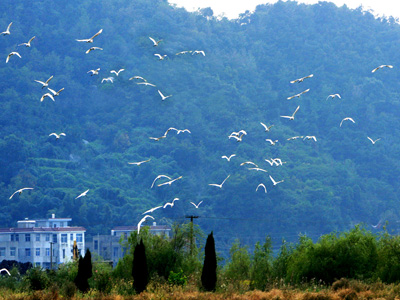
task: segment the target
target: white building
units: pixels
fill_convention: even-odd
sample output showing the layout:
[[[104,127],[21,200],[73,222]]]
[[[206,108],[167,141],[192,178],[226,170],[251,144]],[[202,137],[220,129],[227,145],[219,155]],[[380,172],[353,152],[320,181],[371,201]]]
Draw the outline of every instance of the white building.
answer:
[[[17,227],[11,228],[0,228],[0,261],[5,260],[15,260],[19,262],[30,262],[35,266],[39,266],[45,268],[51,268],[51,262],[55,266],[72,260],[72,249],[74,241],[76,239],[78,249],[82,255],[84,255],[85,243],[85,235],[86,229],[83,227],[73,227],[69,226],[69,222],[71,222],[72,218],[55,218],[54,213],[51,218],[47,219],[29,220],[27,219],[19,221]]]

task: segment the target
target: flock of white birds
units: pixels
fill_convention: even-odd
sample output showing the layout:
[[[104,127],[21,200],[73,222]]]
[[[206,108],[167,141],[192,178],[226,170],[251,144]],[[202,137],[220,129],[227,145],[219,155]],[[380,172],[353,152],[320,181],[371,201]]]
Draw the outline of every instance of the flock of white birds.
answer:
[[[47,88],[49,92],[42,95],[39,101],[43,102],[45,98],[49,98],[55,102],[55,97],[60,95],[64,88],[57,91],[57,92],[49,87],[50,82],[54,76],[52,74],[46,81],[34,80],[36,82],[41,84],[41,88]],[[141,219],[137,225],[138,234],[142,225],[148,218],[155,219],[149,214],[161,208],[173,207],[175,202],[180,198],[174,198],[172,202],[151,208],[143,213],[145,216]],[[157,188],[166,185],[170,185],[183,177],[181,176],[173,179],[169,175],[157,175],[150,188],[155,186],[156,181],[163,180],[167,180],[157,184]],[[161,137],[149,137],[150,140],[158,141],[165,139],[170,131],[176,131],[176,134],[185,133],[191,133],[189,129],[177,129],[171,126]],[[227,139],[233,139],[240,143],[248,133],[242,129],[237,132],[232,132]],[[147,82],[145,78],[135,75],[128,80],[140,80],[135,84],[153,87],[157,85]],[[249,165],[253,166],[249,170],[268,172],[267,170],[260,168],[255,162],[247,161],[240,164],[242,166]],[[271,166],[283,166],[284,162],[279,158],[264,159]],[[93,43],[95,38],[99,36],[103,31],[101,28],[98,32],[88,39],[76,39],[77,42],[89,43]],[[288,141],[297,139],[310,140],[317,142],[317,137],[310,135],[308,136],[296,136],[287,138]],[[175,54],[180,55],[188,54],[205,56],[204,50],[195,50],[193,51],[182,51]],[[291,115],[283,115],[279,117],[293,121],[299,112],[300,106],[299,104]],[[209,186],[220,188],[221,190],[231,175],[229,174],[220,184],[216,183],[210,183]],[[311,73],[310,75],[293,80],[289,83],[301,83],[310,78],[315,77]],[[308,88],[305,90],[287,98],[289,100],[299,98],[311,90]],[[269,178],[273,186],[283,183],[284,179],[280,180],[276,180],[269,174]],[[110,76],[102,78],[101,83],[113,83],[115,78]],[[15,56],[22,57],[19,53],[14,51],[8,54],[5,63],[9,62],[11,57]],[[137,162],[129,162],[128,164],[137,166],[138,167],[145,163],[149,163],[151,159]],[[31,190],[34,188],[26,187],[15,191],[10,198],[11,200],[15,194],[20,194],[26,190]],[[163,40],[159,40],[149,37],[154,47],[158,47]],[[1,32],[1,35],[6,36],[11,34],[10,30],[13,23],[11,22],[5,31]],[[355,123],[353,117],[344,117],[338,126],[341,127],[346,120]],[[271,132],[273,125],[267,125],[261,122],[260,123],[266,132]],[[92,76],[99,75],[101,68],[97,68],[88,71]],[[261,187],[267,194],[267,188],[265,183],[259,183],[255,190],[257,192]],[[31,47],[35,36],[26,43],[22,43],[17,46]],[[162,101],[173,96],[171,95],[165,95],[158,89],[157,89]],[[114,74],[117,78],[121,72],[125,71],[125,69],[111,70],[110,73]],[[93,46],[86,50],[86,54],[96,50],[103,50],[102,48]],[[382,68],[394,68],[390,65],[382,65],[372,70],[373,73]],[[58,139],[62,136],[67,136],[63,132],[58,134],[54,132],[48,135],[53,136]],[[229,162],[237,155],[235,154],[221,156]],[[169,57],[165,54],[156,53],[155,56],[162,60]],[[339,93],[328,95],[326,101],[330,98],[341,98]],[[278,140],[266,139],[266,141],[272,146],[279,142]],[[87,195],[90,189],[88,189],[76,197],[76,199]],[[190,202],[197,210],[203,201],[201,201],[197,204]],[[366,137],[374,144],[381,139],[379,138],[374,140],[370,137]]]

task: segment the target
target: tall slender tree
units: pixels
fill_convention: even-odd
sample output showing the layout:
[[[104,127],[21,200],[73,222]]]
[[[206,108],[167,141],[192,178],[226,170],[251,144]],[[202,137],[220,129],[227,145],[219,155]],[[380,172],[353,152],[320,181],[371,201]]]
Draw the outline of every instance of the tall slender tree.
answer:
[[[216,284],[217,280],[217,263],[215,247],[215,242],[213,236],[213,231],[208,235],[205,247],[205,256],[203,268],[201,278],[202,285],[205,290],[210,291],[215,291]]]
[[[91,254],[88,248],[86,252],[84,257],[83,259],[81,255],[79,258],[78,265],[78,273],[76,277],[75,278],[74,282],[77,287],[81,292],[85,293],[89,290],[89,286],[88,279],[93,276],[92,275],[92,269]]]
[[[147,285],[149,281],[149,274],[147,264],[147,260],[143,240],[139,240],[141,241],[136,245],[134,252],[133,262],[132,269],[133,282],[133,286],[135,290],[138,294],[145,290]]]

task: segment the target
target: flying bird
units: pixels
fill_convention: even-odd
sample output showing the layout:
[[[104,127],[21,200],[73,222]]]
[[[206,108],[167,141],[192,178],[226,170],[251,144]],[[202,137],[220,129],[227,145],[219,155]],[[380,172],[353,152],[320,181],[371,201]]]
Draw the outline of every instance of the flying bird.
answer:
[[[145,215],[139,222],[137,226],[138,228],[138,235],[140,232],[140,228],[143,222],[148,218],[152,218],[154,221],[154,217],[153,217],[150,215]]]
[[[50,93],[46,93],[43,95],[42,96],[40,100],[40,102],[43,102],[46,97],[48,97],[54,101],[55,101],[55,100],[52,94]]]
[[[19,195],[23,192],[21,191],[27,190],[31,190],[34,188],[25,187],[27,188],[22,188],[14,192],[9,198],[10,199],[12,199],[13,196],[18,193]]]
[[[98,75],[100,70],[100,68],[98,68],[96,69],[90,70],[86,73],[91,73],[91,76],[96,75]]]
[[[237,132],[233,132],[229,135],[232,136],[239,136],[241,134],[247,135],[247,132],[245,130],[241,130]]]
[[[261,183],[257,186],[256,191],[257,192],[260,187],[263,187],[264,188],[264,192],[267,193],[267,190],[264,184],[262,183]]]
[[[89,189],[85,191],[76,197],[75,199],[77,199],[81,197],[86,196],[89,190]]]
[[[163,60],[168,56],[166,55],[162,55],[157,53],[153,55],[156,56],[160,59],[158,60]]]
[[[316,143],[317,140],[315,136],[306,136],[302,139],[304,140],[308,139],[307,140],[313,139]]]
[[[225,158],[228,162],[230,161],[232,157],[236,156],[236,154],[231,154],[229,157],[225,155],[223,156],[221,156],[221,158]]]
[[[146,82],[140,82],[135,84],[142,85],[143,85],[155,87],[156,85],[150,83],[145,81]]]
[[[379,140],[382,138],[379,138],[375,140],[374,140],[369,137],[366,137],[372,142],[370,143],[374,144]]]
[[[154,180],[151,186],[152,189],[154,185],[157,180],[161,178],[166,178],[170,180],[172,180],[172,178],[166,175],[158,175]]]
[[[2,36],[6,35],[10,35],[10,28],[13,23],[12,21],[8,26],[6,30],[7,31],[1,32],[1,35],[4,35]]]
[[[295,137],[291,137],[286,140],[290,141],[288,140],[293,140],[305,137],[303,136],[293,136]]]
[[[1,268],[3,269],[0,269],[0,275],[2,272],[6,272],[9,276],[11,276],[10,272],[5,268]]]
[[[211,186],[215,186],[220,188],[221,189],[226,180],[231,176],[229,175],[228,175],[221,184],[208,184]]]
[[[189,129],[185,129],[181,130],[180,129],[177,131],[177,135],[178,134],[182,133],[187,132],[191,134],[191,133]]]
[[[58,91],[57,92],[54,90],[50,88],[47,89],[52,93],[54,97],[57,96],[59,96],[61,91],[65,90],[63,89],[65,88],[62,88]]]
[[[298,82],[299,83],[304,81],[305,79],[313,77],[313,74],[311,74],[309,75],[304,77],[291,81],[290,82],[290,83],[294,83]]]
[[[392,68],[394,67],[391,65],[381,65],[377,67],[371,71],[373,73],[377,71],[377,70],[385,67]]]
[[[266,159],[264,160],[270,164],[270,166],[277,165],[278,167],[278,163],[273,159],[270,160]]]
[[[284,180],[279,181],[275,181],[270,174],[269,177],[271,180],[274,186],[284,181]]]
[[[260,123],[264,128],[266,132],[270,131],[270,129],[275,125],[272,125],[268,126],[261,122]]]
[[[168,202],[162,207],[165,208],[168,206],[173,207],[174,206],[174,202],[179,200],[179,198],[174,198],[172,202]]]
[[[271,146],[274,146],[278,141],[279,140],[275,140],[267,139],[265,140],[270,143]]]
[[[49,136],[53,136],[53,135],[57,138],[55,139],[59,139],[61,135],[62,136],[66,136],[66,134],[62,132],[63,133],[57,134],[58,133],[53,133],[49,134]]]
[[[158,209],[162,207],[163,206],[158,206],[153,208],[152,208],[144,212],[143,214],[150,213],[151,213]]]
[[[182,178],[182,176],[179,177],[174,179],[167,182],[165,182],[157,185],[159,186],[159,187],[164,185],[168,185],[166,184],[170,185],[174,182]]]
[[[31,47],[31,43],[35,38],[35,36],[34,36],[26,43],[22,43],[17,46],[22,46]]]
[[[341,98],[340,94],[332,94],[330,95],[325,99],[328,100],[329,98],[333,98],[338,97],[340,100]]]
[[[13,52],[9,53],[6,59],[6,63],[8,63],[11,56],[15,55],[19,57],[20,59],[21,57],[21,55],[17,52]]]
[[[300,107],[301,106],[298,106],[295,111],[292,115],[293,116],[280,116],[280,117],[289,119],[290,120],[294,120],[295,115],[298,111]]]
[[[148,159],[148,160],[137,162],[128,162],[128,164],[140,166],[142,164],[150,161],[152,159]]]
[[[201,55],[205,56],[205,52],[202,50],[197,50],[193,51],[192,55],[203,54]]]
[[[49,77],[45,82],[37,80],[34,80],[34,81],[39,83],[42,84],[42,90],[44,87],[48,87],[50,81],[53,77],[53,75]]]
[[[102,84],[104,81],[113,83],[114,77],[106,77],[108,78],[103,78],[101,82]]]
[[[172,96],[173,95],[164,96],[160,90],[158,90],[159,95],[161,96],[162,100],[163,101],[168,98]]]
[[[271,159],[277,166],[282,165],[285,163],[287,162],[283,162],[280,158],[274,158],[276,159],[272,158]]]
[[[103,50],[103,48],[97,47],[92,47],[90,48],[84,53],[89,54],[91,51],[96,50]]]
[[[182,51],[175,54],[178,55],[182,55],[187,53],[191,53],[193,51]]]
[[[131,80],[136,79],[143,80],[145,82],[146,82],[148,81],[144,78],[140,76],[134,76],[128,79]]]
[[[158,137],[149,137],[149,139],[153,140],[158,141],[162,139],[166,138],[166,135],[163,135],[163,136],[156,138]]]
[[[153,42],[153,45],[154,47],[159,45],[159,44],[162,40],[162,39],[157,41],[151,37],[148,38]]]
[[[340,126],[341,127],[343,122],[348,120],[354,123],[356,122],[352,119],[353,118],[347,117],[345,118],[341,121]]]
[[[241,142],[243,137],[245,134],[246,133],[242,133],[240,136],[234,135],[231,134],[229,137],[229,139],[233,138],[236,139],[237,142]]]
[[[126,69],[119,69],[118,71],[112,70],[109,72],[112,73],[116,74],[116,76],[119,76],[119,73],[125,70]]]
[[[296,97],[300,97],[302,94],[306,93],[311,89],[307,89],[295,95],[291,96],[287,98],[288,100],[292,99]]]
[[[252,165],[257,168],[259,166],[253,162],[249,161],[247,161],[240,164],[240,166],[241,166],[249,164]]]
[[[80,42],[93,43],[93,39],[102,33],[103,29],[100,29],[97,33],[90,38],[88,39],[76,39],[76,41]]]
[[[252,168],[248,168],[248,170],[252,170],[266,172],[269,172],[264,169],[256,167]]]
[[[198,209],[200,205],[203,201],[201,201],[196,205],[195,203],[191,202],[190,203],[194,206],[195,206],[196,209]]]

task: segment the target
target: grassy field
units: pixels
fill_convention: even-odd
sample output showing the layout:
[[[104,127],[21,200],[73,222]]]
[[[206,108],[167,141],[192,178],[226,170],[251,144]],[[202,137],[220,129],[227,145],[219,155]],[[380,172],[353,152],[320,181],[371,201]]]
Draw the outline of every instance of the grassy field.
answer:
[[[251,300],[274,299],[302,300],[345,299],[349,300],[356,299],[400,299],[400,284],[396,285],[395,284],[387,285],[378,282],[367,284],[360,281],[352,280],[339,280],[331,286],[324,286],[320,284],[306,284],[296,287],[282,285],[278,288],[270,287],[269,291],[247,290],[245,282],[242,286],[230,286],[220,287],[220,291],[212,293],[199,291],[196,286],[189,284],[183,287],[172,286],[167,284],[150,284],[145,292],[138,295],[122,295],[112,292],[106,295],[94,290],[89,291],[88,293],[83,295],[75,291],[68,295],[62,293],[54,286],[46,290],[32,292],[14,293],[9,290],[0,290],[0,299],[20,300],[59,299],[89,299],[120,300],[124,299],[155,300],[159,299],[190,300],[196,299],[203,300],[235,300],[242,299]]]

